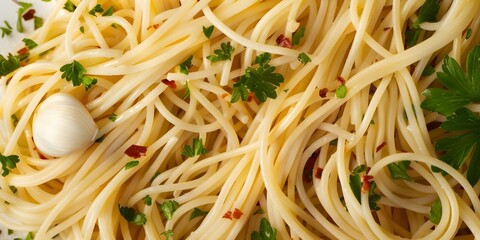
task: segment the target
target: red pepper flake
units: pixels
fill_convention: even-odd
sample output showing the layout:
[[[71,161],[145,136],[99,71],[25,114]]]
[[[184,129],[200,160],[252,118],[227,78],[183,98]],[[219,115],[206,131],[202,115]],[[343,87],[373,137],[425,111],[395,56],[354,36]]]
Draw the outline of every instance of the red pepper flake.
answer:
[[[376,152],[379,152],[386,144],[385,140],[384,142],[383,142],[378,146],[376,148]]]
[[[175,81],[173,81],[166,79],[164,79],[160,81],[169,87],[173,89],[177,88],[176,87],[176,85]]]
[[[370,180],[373,179],[373,176],[368,175],[364,175],[361,177],[362,183],[362,187],[361,189],[362,193],[366,193],[366,192],[370,191],[371,184]]]
[[[243,212],[237,208],[236,207],[233,213],[233,218],[236,219],[240,219],[243,214]]]
[[[23,67],[27,65],[28,64],[27,61],[22,61],[19,63],[21,67]]]
[[[232,212],[231,211],[227,211],[223,216],[222,218],[226,218],[232,220]]]
[[[251,102],[254,98],[254,93],[250,92],[248,93],[247,102]]]
[[[287,38],[282,34],[277,37],[276,42],[280,47],[291,48],[292,48],[291,42],[289,38]]]
[[[392,28],[390,27],[386,27],[382,29],[384,30],[382,31],[388,31]]]
[[[323,88],[319,90],[319,95],[321,98],[325,98],[326,97],[329,90],[327,89],[329,88]]]
[[[155,24],[151,26],[155,29],[158,29],[159,28],[159,24]]]
[[[141,146],[133,144],[133,145],[130,146],[124,153],[130,157],[134,158],[135,159],[139,158],[146,155],[147,147],[145,146]]]
[[[20,55],[22,55],[27,54],[29,50],[27,49],[29,48],[25,47],[21,49],[16,52]]]
[[[225,98],[229,96],[229,94],[227,93],[225,93],[221,95],[221,98]]]
[[[35,10],[33,9],[28,10],[25,14],[23,14],[22,18],[26,21],[33,19],[35,16]]]
[[[344,85],[346,81],[345,80],[343,77],[339,76],[337,78],[337,85],[339,86]]]
[[[323,171],[323,169],[319,167],[317,167],[315,173],[315,175],[314,176],[318,179],[320,179],[322,175]]]

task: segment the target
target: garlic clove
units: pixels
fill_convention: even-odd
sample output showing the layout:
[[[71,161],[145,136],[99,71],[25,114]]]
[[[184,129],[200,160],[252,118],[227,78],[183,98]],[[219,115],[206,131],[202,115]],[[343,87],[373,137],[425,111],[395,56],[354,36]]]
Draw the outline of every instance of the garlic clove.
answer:
[[[53,157],[61,157],[90,146],[95,140],[98,128],[91,115],[82,103],[72,96],[64,93],[57,93],[48,97],[38,108],[32,124],[33,138],[37,148],[43,154]]]

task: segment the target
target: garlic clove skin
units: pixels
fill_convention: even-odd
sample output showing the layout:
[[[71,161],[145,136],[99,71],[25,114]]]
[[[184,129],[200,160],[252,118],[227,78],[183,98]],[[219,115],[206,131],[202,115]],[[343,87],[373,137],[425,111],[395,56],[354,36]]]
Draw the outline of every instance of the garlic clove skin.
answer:
[[[61,157],[90,146],[95,140],[98,128],[91,115],[82,103],[72,96],[64,93],[57,93],[48,97],[38,108],[32,124],[33,138],[37,148],[41,153],[53,157]]]

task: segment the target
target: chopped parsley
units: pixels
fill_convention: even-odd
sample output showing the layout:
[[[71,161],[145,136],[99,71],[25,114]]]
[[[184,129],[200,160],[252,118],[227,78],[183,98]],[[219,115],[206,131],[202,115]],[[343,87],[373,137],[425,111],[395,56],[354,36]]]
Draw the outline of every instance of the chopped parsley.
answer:
[[[101,5],[102,4],[96,4],[89,12],[90,15],[95,16],[96,16],[96,13],[102,13],[104,10]]]
[[[345,85],[346,84],[343,84],[341,85],[336,89],[335,94],[336,98],[345,98],[345,97],[347,93],[347,89]]]
[[[173,200],[169,200],[164,202],[160,205],[160,208],[163,214],[167,220],[171,220],[173,216],[174,211],[175,212],[179,205],[179,203]]]
[[[117,118],[117,115],[114,113],[112,113],[108,118],[110,121],[115,122]]]
[[[74,12],[76,8],[76,5],[72,2],[69,0],[64,4],[64,9],[70,12]]]
[[[214,30],[214,26],[212,25],[208,27],[202,26],[203,32],[205,36],[209,39]]]
[[[14,114],[12,114],[11,117],[12,122],[13,126],[17,126],[17,125],[19,121],[18,117]]]
[[[122,217],[130,223],[132,223],[136,225],[144,225],[147,221],[145,214],[143,213],[136,212],[134,208],[126,207],[122,207],[119,205],[118,204],[119,211]]]
[[[79,30],[83,35],[84,31],[84,26],[80,26]]]
[[[2,38],[4,38],[6,36],[10,35],[12,31],[12,27],[10,25],[7,21],[4,21],[5,27],[0,27],[0,29],[2,32]]]
[[[17,193],[18,189],[14,186],[13,185],[9,185],[9,189],[13,192],[11,193]]]
[[[252,214],[255,215],[259,214],[263,214],[266,212],[260,207]]]
[[[260,225],[259,231],[253,231],[251,234],[251,239],[254,240],[275,240],[276,238],[277,233],[277,229],[273,228],[272,227],[269,222],[264,216],[261,220]]]
[[[0,155],[0,162],[2,165],[2,173],[1,175],[5,177],[6,176],[10,173],[10,171],[16,168],[16,164],[19,162],[19,158],[17,155],[13,155],[5,156],[1,154]]]
[[[143,200],[145,204],[145,205],[150,206],[151,206],[152,202],[152,197],[151,199],[150,195],[146,195],[143,199]]]
[[[105,12],[103,12],[102,16],[112,16],[113,14],[113,6],[109,7],[106,11],[105,9]]]
[[[300,39],[304,37],[305,29],[305,28],[306,27],[302,26],[293,34],[292,39],[292,46],[298,45],[300,43]]]
[[[402,180],[413,181],[411,182],[415,181],[408,175],[407,170],[411,162],[409,161],[401,161],[397,163],[391,163],[387,165],[389,171],[393,179]]]
[[[133,161],[129,161],[131,162],[126,163],[125,168],[125,170],[127,170],[136,166],[139,164],[139,161],[135,160]]]
[[[190,68],[192,67],[192,63],[193,55],[190,55],[188,59],[183,62],[179,65],[180,69],[180,72],[186,75],[188,75],[189,71],[189,67]]]
[[[34,41],[30,39],[26,38],[25,37],[22,41],[24,42],[26,47],[30,50],[38,46],[38,44]]]
[[[165,231],[160,234],[163,235],[164,235],[166,239],[166,240],[170,240],[173,236],[174,234],[173,230],[170,229],[170,230]]]
[[[40,17],[35,16],[34,19],[34,28],[35,30],[38,29],[43,26],[44,20]]]
[[[406,44],[408,46],[414,46],[417,42],[420,35],[421,30],[420,25],[425,22],[436,22],[436,17],[439,11],[440,7],[440,0],[426,0],[420,9],[419,13],[416,20],[412,24],[410,28],[405,32]]]
[[[422,76],[429,76],[434,73],[435,73],[435,69],[432,65],[428,64],[427,64],[424,69],[422,73]]]
[[[439,224],[440,221],[442,216],[442,207],[441,202],[438,198],[436,201],[434,201],[430,209],[429,214],[429,219],[432,223],[437,224]]]
[[[20,7],[17,12],[17,23],[16,27],[18,32],[23,33],[24,31],[24,29],[22,19],[23,14],[31,7],[32,7],[32,4],[30,3],[23,2],[19,2],[17,3],[21,6]]]
[[[219,49],[214,50],[214,54],[216,55],[210,55],[206,57],[206,58],[212,62],[215,62],[227,60],[231,60],[231,56],[235,49],[233,46],[231,46],[230,42],[222,42],[221,44],[221,48]]]
[[[366,171],[366,165],[362,164],[353,169],[349,178],[349,181],[350,187],[355,196],[359,203],[361,203],[361,194],[363,187],[365,181],[367,181],[360,176],[361,173]],[[377,184],[373,181],[372,180],[369,184],[370,189],[366,189],[364,190],[368,190],[368,194],[369,204],[370,209],[376,211],[376,210],[380,210],[380,208],[377,204],[381,197],[379,194],[375,193],[376,185]]]
[[[80,63],[75,60],[72,63],[63,65],[59,70],[63,73],[61,77],[69,82],[71,81],[73,84],[73,86],[78,86],[82,84],[84,85],[85,89],[85,90],[89,90],[91,87],[97,83],[97,79],[95,78],[91,78],[87,76],[85,76],[86,70]]]
[[[306,65],[307,63],[312,61],[311,58],[305,53],[303,52],[299,54],[297,58],[297,60],[301,62],[302,64]]]
[[[243,102],[248,100],[248,90],[254,93],[258,100],[265,102],[269,98],[276,99],[277,96],[276,89],[280,84],[284,82],[284,77],[279,73],[274,72],[276,68],[274,66],[270,66],[269,63],[271,59],[271,53],[264,53],[256,57],[254,64],[258,64],[258,68],[249,67],[245,70],[245,74],[241,76],[239,81],[233,85],[233,90],[231,99],[231,103],[237,102],[241,98]]]
[[[208,211],[204,211],[199,208],[194,208],[190,216],[190,220],[195,219],[193,218],[205,216],[208,214]]]
[[[468,28],[465,35],[465,39],[467,40],[471,37],[472,33],[472,29],[470,28]]]
[[[2,55],[0,53],[0,76],[5,76],[10,73],[19,68],[20,66],[20,56],[15,56],[9,53],[8,57],[6,58]]]
[[[207,151],[204,147],[202,140],[203,139],[198,138],[194,138],[192,144],[192,146],[188,145],[185,145],[183,150],[181,154],[187,157],[193,157],[199,155],[206,154],[207,152]]]

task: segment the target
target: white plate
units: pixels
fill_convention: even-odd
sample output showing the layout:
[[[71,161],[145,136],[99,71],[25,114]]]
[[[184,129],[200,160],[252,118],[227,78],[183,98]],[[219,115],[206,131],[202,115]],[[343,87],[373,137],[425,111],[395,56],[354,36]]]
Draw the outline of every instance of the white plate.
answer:
[[[4,21],[8,21],[8,22],[12,28],[12,32],[9,36],[5,36],[1,39],[1,31],[0,34],[0,54],[4,55],[4,56],[10,52],[14,54],[16,53],[16,51],[23,47],[22,39],[28,36],[28,35],[34,28],[34,23],[33,19],[26,21],[22,20],[25,29],[24,33],[19,33],[16,28],[17,18],[17,11],[20,6],[11,0],[0,0],[0,27],[5,27]],[[51,2],[45,2],[42,0],[22,0],[22,2],[28,2],[33,4],[32,8],[36,11],[35,15],[44,19],[48,16],[48,8],[52,5],[55,0],[51,0]]]

